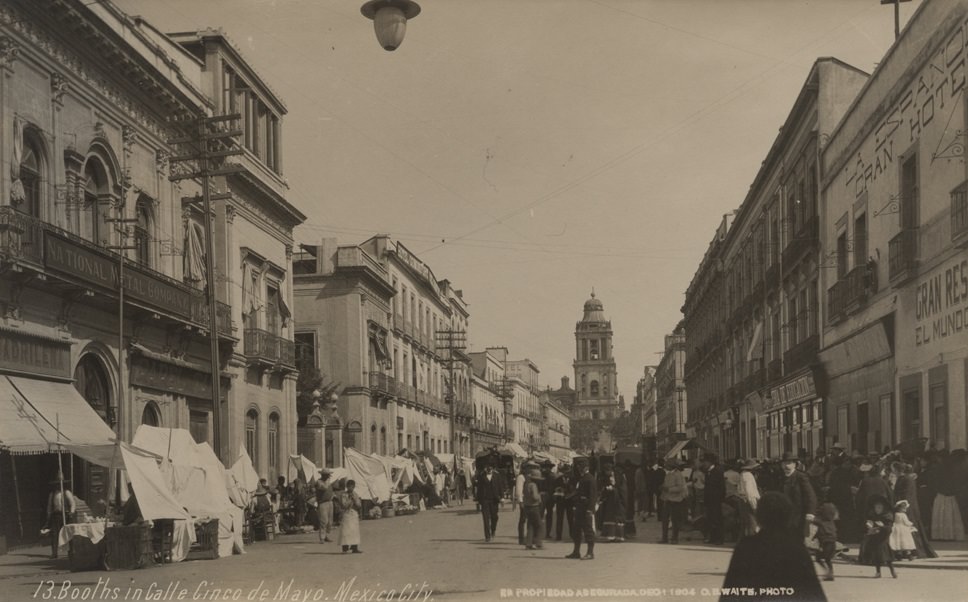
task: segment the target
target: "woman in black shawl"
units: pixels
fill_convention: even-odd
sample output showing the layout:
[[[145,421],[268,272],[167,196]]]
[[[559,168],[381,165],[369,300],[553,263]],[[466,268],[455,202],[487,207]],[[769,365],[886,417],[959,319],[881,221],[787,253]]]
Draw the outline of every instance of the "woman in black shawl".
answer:
[[[791,529],[794,508],[789,499],[780,492],[767,492],[760,498],[755,515],[762,529],[754,535],[742,538],[734,549],[719,601],[794,600],[806,602],[827,601],[812,561],[803,542],[801,532]],[[744,591],[752,591],[753,595],[744,595]],[[743,591],[737,588],[750,588]]]

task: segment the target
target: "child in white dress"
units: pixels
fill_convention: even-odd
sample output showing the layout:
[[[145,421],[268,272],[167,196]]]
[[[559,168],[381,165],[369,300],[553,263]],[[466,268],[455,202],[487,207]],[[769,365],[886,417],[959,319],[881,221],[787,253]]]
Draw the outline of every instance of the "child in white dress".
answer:
[[[909,503],[907,500],[900,500],[895,504],[894,511],[894,526],[890,536],[889,544],[895,558],[899,560],[916,558],[917,554],[913,534],[917,530],[909,518],[906,513]]]

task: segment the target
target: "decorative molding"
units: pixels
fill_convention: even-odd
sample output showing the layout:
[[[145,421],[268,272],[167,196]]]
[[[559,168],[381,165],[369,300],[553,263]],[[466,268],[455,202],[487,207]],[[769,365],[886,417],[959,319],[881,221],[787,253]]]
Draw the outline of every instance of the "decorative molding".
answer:
[[[122,127],[122,141],[124,153],[130,155],[132,152],[134,144],[137,140],[137,134],[133,126],[125,124]]]
[[[63,97],[70,88],[69,83],[65,76],[57,72],[52,72],[50,76],[51,99],[53,103],[59,106],[63,104]]]
[[[12,75],[13,65],[18,58],[21,48],[20,44],[8,36],[0,36],[0,70],[8,75]]]
[[[288,243],[286,244],[285,245],[285,252],[287,260],[287,261],[291,261],[293,253],[293,245]]]
[[[158,149],[155,154],[155,163],[157,172],[163,176],[167,176],[170,166],[170,155],[169,151]]]
[[[62,66],[65,73],[69,73],[81,80],[93,90],[105,97],[108,105],[115,107],[160,139],[174,138],[178,134],[172,126],[155,117],[139,103],[132,100],[129,93],[109,81],[105,74],[94,68],[45,29],[36,24],[30,17],[7,3],[2,3],[0,7],[0,21],[4,22],[9,28],[26,38],[31,49],[44,52],[52,60]],[[0,36],[0,70],[9,69],[21,50],[21,44],[8,36]],[[171,100],[158,99],[160,104],[166,107],[170,105]]]
[[[229,224],[233,224],[236,216],[237,215],[237,211],[235,206],[230,204],[226,204],[225,208],[226,222]]]

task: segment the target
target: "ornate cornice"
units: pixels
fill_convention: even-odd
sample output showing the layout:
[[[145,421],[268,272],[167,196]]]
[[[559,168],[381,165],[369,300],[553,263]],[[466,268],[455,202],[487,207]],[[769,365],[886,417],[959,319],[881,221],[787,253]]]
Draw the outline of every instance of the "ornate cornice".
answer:
[[[98,71],[76,53],[54,37],[51,33],[35,22],[32,16],[22,12],[7,3],[1,3],[0,8],[0,21],[6,24],[13,31],[25,38],[32,50],[45,53],[48,58],[61,66],[63,72],[69,74],[106,98],[108,104],[115,107],[141,126],[159,138],[166,139],[174,137],[178,134],[162,120],[157,118],[141,104],[132,100],[131,94],[109,81],[105,74]],[[21,44],[9,36],[0,36],[0,68],[9,68],[22,50]],[[171,111],[171,99],[158,98],[167,111]]]

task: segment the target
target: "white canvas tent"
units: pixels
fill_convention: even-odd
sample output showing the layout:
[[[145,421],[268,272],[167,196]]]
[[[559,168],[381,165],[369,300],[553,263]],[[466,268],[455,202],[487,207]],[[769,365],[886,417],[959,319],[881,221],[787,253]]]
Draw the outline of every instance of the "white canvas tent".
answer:
[[[368,499],[377,502],[382,502],[390,499],[391,482],[386,473],[383,462],[378,458],[360,452],[352,448],[344,448],[344,462],[350,478],[356,482],[356,491],[361,499]]]
[[[237,460],[227,472],[227,486],[234,503],[245,508],[259,485],[259,477],[253,466],[244,446],[241,446]]]
[[[295,481],[297,477],[302,479],[307,484],[315,481],[319,474],[319,470],[313,462],[301,454],[289,455],[289,462],[287,470],[287,481],[291,482]]]
[[[230,556],[234,551],[243,552],[242,531],[244,516],[242,509],[232,503],[227,486],[226,470],[207,443],[196,443],[187,430],[162,428],[140,425],[132,443],[161,457],[161,472],[175,499],[195,517],[210,517],[219,519],[219,556]]]

